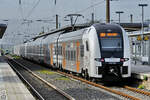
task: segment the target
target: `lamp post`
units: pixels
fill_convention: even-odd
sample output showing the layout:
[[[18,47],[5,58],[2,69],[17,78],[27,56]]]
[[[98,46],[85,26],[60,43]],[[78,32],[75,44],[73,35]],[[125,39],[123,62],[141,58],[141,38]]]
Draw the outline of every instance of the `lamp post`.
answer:
[[[133,23],[133,14],[130,14],[130,22]]]
[[[141,44],[142,50],[142,56],[144,56],[144,49],[143,44],[144,46],[143,40],[144,28],[144,7],[148,6],[148,4],[139,4],[138,6],[142,7],[142,31],[141,29],[142,33],[141,31],[142,35],[142,46]]]
[[[106,0],[106,23],[110,23],[110,0]]]
[[[106,23],[110,23],[110,1],[119,1],[117,0],[106,0]]]
[[[120,14],[125,12],[121,11],[116,11],[116,15],[117,13],[119,16],[119,23],[120,25]]]

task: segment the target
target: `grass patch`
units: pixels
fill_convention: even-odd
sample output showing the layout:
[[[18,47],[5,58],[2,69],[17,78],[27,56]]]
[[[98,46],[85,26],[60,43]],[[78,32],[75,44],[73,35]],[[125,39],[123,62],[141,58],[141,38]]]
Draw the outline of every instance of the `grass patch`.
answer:
[[[62,80],[69,81],[70,79],[64,76],[60,76],[60,77],[54,79],[57,80]]]
[[[85,88],[85,90],[89,90],[89,88]]]
[[[15,55],[14,55],[9,55],[15,59],[18,59],[22,57]]]
[[[139,85],[138,88],[140,89],[144,89],[146,87],[143,85]]]
[[[55,74],[57,73],[49,70],[42,70],[38,72],[41,72],[39,73],[51,75]]]

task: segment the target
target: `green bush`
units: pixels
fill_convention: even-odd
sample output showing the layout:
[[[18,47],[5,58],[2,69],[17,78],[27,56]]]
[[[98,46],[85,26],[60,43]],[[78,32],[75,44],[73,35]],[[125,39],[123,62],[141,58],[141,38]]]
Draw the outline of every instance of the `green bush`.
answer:
[[[148,79],[148,78],[145,74],[144,76],[144,81],[147,81]]]

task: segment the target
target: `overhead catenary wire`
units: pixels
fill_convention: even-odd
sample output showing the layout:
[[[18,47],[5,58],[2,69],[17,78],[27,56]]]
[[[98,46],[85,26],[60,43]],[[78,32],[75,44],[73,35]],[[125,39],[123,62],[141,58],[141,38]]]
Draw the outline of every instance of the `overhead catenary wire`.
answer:
[[[29,12],[25,18],[26,19],[30,17],[35,9],[39,4],[41,0],[38,0],[37,2]]]
[[[21,15],[22,19],[24,19],[24,17],[22,5],[22,2],[23,1],[19,0],[19,8]]]
[[[76,12],[76,13],[80,13],[86,11],[87,11],[87,10],[99,5],[104,3],[106,1],[104,0],[93,4],[88,7]]]
[[[25,19],[29,18],[33,12],[36,7],[37,7],[41,0],[38,0],[31,10],[29,12],[25,18],[23,14],[22,0],[19,0],[19,3],[21,15],[23,20],[21,21],[25,21]],[[14,28],[13,32],[17,30],[18,28],[22,26],[23,25],[17,25],[15,29]],[[22,24],[24,22],[19,23]]]
[[[106,0],[101,0],[103,1],[100,1],[96,3],[94,3],[87,7],[78,11],[74,12],[75,14],[79,14],[88,10],[92,8],[94,9],[94,7],[104,3],[105,1]],[[64,19],[61,20],[64,21]]]

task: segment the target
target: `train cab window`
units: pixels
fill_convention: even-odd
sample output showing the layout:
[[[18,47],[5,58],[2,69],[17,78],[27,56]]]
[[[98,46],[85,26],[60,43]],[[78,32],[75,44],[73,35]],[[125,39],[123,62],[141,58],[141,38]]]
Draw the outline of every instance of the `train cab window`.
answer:
[[[101,49],[104,51],[121,51],[123,47],[123,40],[121,35],[121,31],[120,33],[102,33],[98,34],[101,36],[99,36],[101,43]]]
[[[89,51],[89,48],[88,41],[86,41],[86,51]]]

